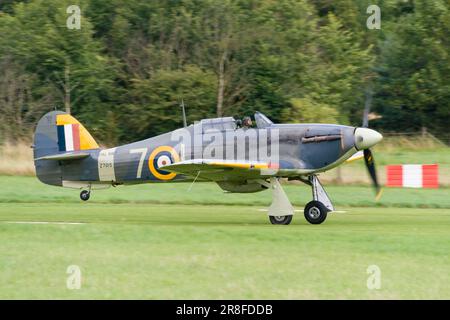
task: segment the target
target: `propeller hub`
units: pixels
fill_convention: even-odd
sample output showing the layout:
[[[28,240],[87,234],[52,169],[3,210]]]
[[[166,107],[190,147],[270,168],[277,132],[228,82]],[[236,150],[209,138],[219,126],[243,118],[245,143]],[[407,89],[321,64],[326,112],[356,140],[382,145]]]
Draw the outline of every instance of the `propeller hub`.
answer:
[[[366,128],[356,128],[354,136],[355,140],[355,145],[358,150],[368,149],[369,148],[380,142],[383,138],[383,136],[378,132],[374,130]]]

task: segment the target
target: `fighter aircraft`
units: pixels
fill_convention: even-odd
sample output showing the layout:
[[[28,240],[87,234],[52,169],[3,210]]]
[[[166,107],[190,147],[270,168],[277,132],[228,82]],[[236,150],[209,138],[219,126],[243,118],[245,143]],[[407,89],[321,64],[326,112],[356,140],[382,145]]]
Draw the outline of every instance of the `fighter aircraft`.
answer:
[[[82,124],[69,114],[59,111],[52,111],[43,116],[37,125],[34,137],[34,162],[38,179],[45,184],[80,189],[80,200],[88,201],[93,190],[112,186],[159,182],[202,181],[214,181],[226,192],[241,193],[255,192],[272,189],[272,203],[267,211],[271,224],[289,225],[295,212],[280,183],[280,179],[299,180],[312,188],[312,200],[304,207],[304,216],[310,224],[319,224],[325,221],[327,214],[334,211],[334,207],[318,178],[318,174],[336,167],[347,161],[363,156],[378,197],[381,190],[377,180],[373,158],[370,148],[382,140],[382,134],[366,127],[355,127],[331,124],[276,124],[259,111],[254,114],[254,122],[247,116],[243,121],[232,117],[205,119],[170,132],[140,141],[112,148],[101,148]]]

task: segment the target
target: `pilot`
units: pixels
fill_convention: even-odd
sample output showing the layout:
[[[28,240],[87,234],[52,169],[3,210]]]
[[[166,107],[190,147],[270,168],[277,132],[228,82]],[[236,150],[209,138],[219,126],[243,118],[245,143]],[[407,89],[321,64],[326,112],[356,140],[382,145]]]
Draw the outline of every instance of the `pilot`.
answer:
[[[242,123],[242,128],[248,128],[252,127],[252,121],[250,117],[248,116],[247,116],[243,118]]]

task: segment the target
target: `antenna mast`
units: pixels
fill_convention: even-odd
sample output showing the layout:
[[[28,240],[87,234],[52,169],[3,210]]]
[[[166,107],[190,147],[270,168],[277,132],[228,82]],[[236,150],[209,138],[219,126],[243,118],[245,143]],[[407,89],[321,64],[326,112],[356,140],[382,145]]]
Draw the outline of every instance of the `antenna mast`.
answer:
[[[187,122],[185,108],[184,101],[183,98],[180,106],[182,109],[183,124],[186,129],[187,126]]]

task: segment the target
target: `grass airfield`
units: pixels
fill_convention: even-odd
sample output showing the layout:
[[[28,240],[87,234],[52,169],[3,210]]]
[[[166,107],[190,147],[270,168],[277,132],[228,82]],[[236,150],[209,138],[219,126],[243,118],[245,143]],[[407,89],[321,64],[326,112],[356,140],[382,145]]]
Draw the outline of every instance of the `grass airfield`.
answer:
[[[270,201],[270,192],[247,195],[223,194],[216,185],[196,183],[188,193],[189,184],[132,186],[95,192],[88,203],[79,202],[77,191],[44,186],[32,178],[0,177],[2,188],[0,192],[0,299],[90,299],[94,298],[115,299],[401,299],[450,299],[450,210],[449,189],[430,190],[386,189],[382,203],[374,203],[372,189],[364,187],[327,187],[338,209],[347,212],[331,214],[323,225],[315,226],[307,223],[299,211],[290,226],[269,225],[266,213],[261,211]],[[310,197],[310,189],[300,185],[286,187],[287,192],[297,209],[301,210]],[[82,273],[82,284],[80,290],[69,290],[66,286],[68,265],[78,265]],[[381,289],[368,290],[368,265],[377,265],[381,271]]]

